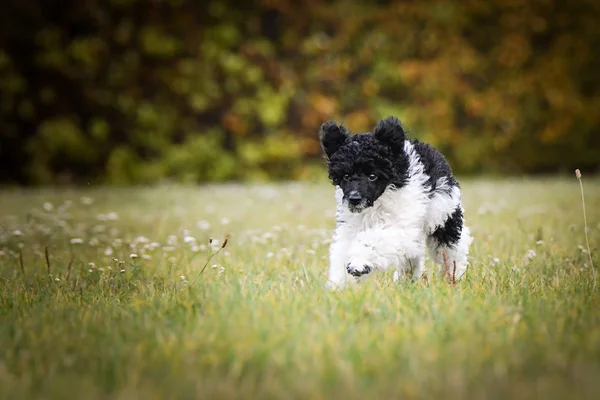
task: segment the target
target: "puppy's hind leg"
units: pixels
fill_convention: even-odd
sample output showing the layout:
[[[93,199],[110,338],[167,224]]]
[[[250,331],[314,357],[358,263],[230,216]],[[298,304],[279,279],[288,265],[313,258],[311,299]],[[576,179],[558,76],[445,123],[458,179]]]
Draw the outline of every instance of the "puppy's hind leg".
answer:
[[[439,273],[447,276],[452,280],[458,281],[464,274],[468,266],[468,259],[469,249],[473,239],[470,233],[470,229],[464,225],[464,219],[462,213],[462,209],[458,209],[449,217],[444,226],[440,227],[427,238],[427,245],[430,254],[433,259],[439,266]]]

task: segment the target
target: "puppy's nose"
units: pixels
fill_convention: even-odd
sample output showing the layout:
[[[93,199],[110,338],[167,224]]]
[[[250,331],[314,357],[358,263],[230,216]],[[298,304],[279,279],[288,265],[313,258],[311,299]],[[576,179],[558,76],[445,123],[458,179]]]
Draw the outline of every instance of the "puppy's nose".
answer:
[[[355,191],[353,192],[351,192],[348,198],[349,202],[354,205],[356,205],[360,203],[362,199],[361,194]]]

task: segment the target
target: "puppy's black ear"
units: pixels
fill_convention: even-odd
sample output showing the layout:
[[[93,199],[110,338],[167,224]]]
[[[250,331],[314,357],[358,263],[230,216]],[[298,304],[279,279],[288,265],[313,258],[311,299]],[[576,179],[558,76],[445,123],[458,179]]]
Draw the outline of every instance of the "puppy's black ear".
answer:
[[[340,124],[339,127],[335,121],[327,121],[321,125],[319,136],[321,147],[328,159],[339,149],[349,136],[348,132],[344,126]]]
[[[406,138],[406,133],[399,119],[393,115],[379,121],[372,134],[381,142],[389,146],[394,152],[401,152],[404,147],[404,142]]]

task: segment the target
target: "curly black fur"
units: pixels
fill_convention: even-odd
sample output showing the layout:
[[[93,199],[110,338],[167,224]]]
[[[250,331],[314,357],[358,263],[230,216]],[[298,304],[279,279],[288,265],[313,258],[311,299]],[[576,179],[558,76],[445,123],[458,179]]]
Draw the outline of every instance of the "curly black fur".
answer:
[[[461,208],[457,207],[453,214],[446,220],[445,224],[437,229],[433,232],[432,236],[436,239],[438,246],[443,245],[447,246],[451,246],[457,243],[461,236],[463,225],[463,213]]]
[[[452,174],[452,171],[444,156],[437,150],[433,147],[426,143],[420,142],[416,139],[412,139],[411,142],[419,155],[420,159],[424,166],[424,171],[428,176],[427,184],[430,188],[430,196],[437,190],[436,185],[439,178],[446,177],[448,184],[447,191],[451,190],[452,186],[458,186],[458,183]]]

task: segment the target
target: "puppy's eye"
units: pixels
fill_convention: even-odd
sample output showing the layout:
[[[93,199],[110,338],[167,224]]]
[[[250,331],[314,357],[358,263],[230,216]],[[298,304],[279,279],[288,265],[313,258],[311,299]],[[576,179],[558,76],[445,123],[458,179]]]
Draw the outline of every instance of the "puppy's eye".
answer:
[[[344,180],[348,180],[350,178],[349,174],[345,174],[343,177]]]
[[[376,181],[378,179],[377,175],[373,174],[370,174],[368,178],[371,181]]]

